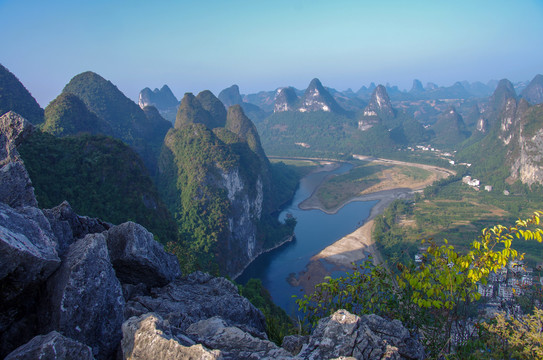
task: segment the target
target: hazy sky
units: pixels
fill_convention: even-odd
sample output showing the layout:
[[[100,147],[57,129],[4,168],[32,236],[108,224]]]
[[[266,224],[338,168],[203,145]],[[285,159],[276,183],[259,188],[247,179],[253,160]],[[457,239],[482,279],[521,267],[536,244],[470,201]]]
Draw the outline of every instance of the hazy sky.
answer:
[[[290,85],[303,89],[316,76],[326,85],[342,91],[351,87],[354,91],[371,82],[388,83],[409,89],[414,78],[447,86],[459,80],[482,81],[505,78],[515,81],[530,80],[538,73],[543,73],[543,0],[400,1],[328,0],[216,0],[126,1],[104,0],[0,0],[0,62],[18,77],[43,107],[58,95],[66,83],[78,73],[91,70],[110,80],[132,99],[136,99],[140,90],[145,87],[153,88],[168,84],[179,99],[187,91],[196,93],[207,88],[215,93],[235,83],[243,94]]]

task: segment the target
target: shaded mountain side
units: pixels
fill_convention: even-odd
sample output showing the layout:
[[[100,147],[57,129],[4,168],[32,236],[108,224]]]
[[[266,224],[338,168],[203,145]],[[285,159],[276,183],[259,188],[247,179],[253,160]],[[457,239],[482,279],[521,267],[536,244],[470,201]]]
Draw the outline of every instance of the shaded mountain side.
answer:
[[[274,102],[274,107],[273,112],[289,111],[295,111],[299,103],[299,99],[293,87],[287,87],[283,88],[279,88],[276,92]]]
[[[17,77],[6,68],[0,64],[0,116],[10,111],[13,111],[19,114],[33,124],[41,124],[44,120],[44,111],[23,84],[19,81]]]
[[[457,112],[455,108],[451,107],[444,113],[439,116],[437,122],[432,127],[432,129],[435,133],[435,137],[431,142],[446,149],[454,148],[459,143],[468,138],[470,134],[467,130],[461,115]]]
[[[263,164],[268,164],[268,160],[262,147],[257,129],[253,123],[244,113],[240,105],[236,105],[229,107],[225,127],[226,129],[236,134],[247,143],[250,149],[259,157]]]
[[[525,99],[532,105],[543,103],[543,75],[537,74],[532,80],[525,89],[521,92],[520,96]]]
[[[172,124],[162,118],[148,119],[142,109],[119,90],[115,85],[96,74],[89,71],[80,74],[71,79],[62,92],[71,93],[79,97],[85,104],[90,111],[109,124],[112,130],[112,134],[107,134],[122,140],[133,148],[142,158],[149,171],[153,174],[156,167],[156,160],[159,154],[162,142],[167,131]]]
[[[238,85],[232,85],[232,86],[223,90],[219,93],[218,98],[224,105],[227,108],[234,105],[240,105],[243,109],[247,117],[249,117],[252,121],[257,122],[263,121],[269,114],[269,112],[265,111],[257,105],[244,100],[240,93]]]
[[[243,99],[240,94],[239,87],[239,86],[234,84],[228,88],[224,89],[219,93],[218,98],[226,107],[230,107],[230,106],[243,103]]]
[[[111,223],[118,224],[129,220],[136,221],[144,225],[163,243],[177,240],[177,231],[174,219],[159,197],[156,189],[140,159],[129,147],[120,141],[109,137],[85,135],[74,137],[58,138],[38,131],[19,146],[19,150],[32,179],[39,205],[46,208],[52,208],[66,199],[78,213],[101,218]]]
[[[208,90],[204,90],[197,95],[196,98],[200,103],[203,108],[209,113],[211,117],[212,123],[206,126],[211,128],[220,127],[224,127],[226,122],[227,112],[225,106],[212,92]]]
[[[75,135],[83,133],[111,135],[113,131],[110,125],[104,120],[99,118],[89,110],[83,101],[73,94],[67,93],[62,93],[45,108],[45,121],[41,127],[42,130],[55,136],[62,137],[71,135]]]

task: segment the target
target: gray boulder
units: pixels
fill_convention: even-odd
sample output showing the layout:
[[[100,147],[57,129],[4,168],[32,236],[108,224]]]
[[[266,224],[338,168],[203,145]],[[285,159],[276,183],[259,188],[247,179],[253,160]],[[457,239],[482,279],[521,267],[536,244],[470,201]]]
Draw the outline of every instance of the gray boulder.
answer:
[[[62,255],[72,242],[89,234],[98,233],[108,230],[112,225],[95,218],[90,218],[86,216],[77,215],[73,210],[68,202],[64,201],[59,205],[51,209],[44,209],[43,212],[47,218],[58,241],[57,250]]]
[[[124,317],[139,316],[148,312],[155,312],[170,322],[171,326],[184,332],[191,324],[216,316],[221,317],[228,326],[235,326],[259,338],[266,339],[265,330],[265,319],[261,312],[257,309],[245,298],[239,295],[237,288],[232,282],[223,278],[216,278],[201,272],[196,272],[183,279],[178,279],[164,287],[151,289],[151,295],[143,296],[136,296],[128,300]]]
[[[107,233],[107,244],[111,260],[117,276],[122,283],[136,284],[143,283],[150,287],[154,287],[163,286],[175,279],[181,276],[180,267],[176,256],[166,253],[163,248],[158,242],[154,240],[153,235],[142,226],[132,222],[127,222],[120,225],[111,227]]]
[[[170,359],[174,360],[189,359],[200,359],[205,360],[222,359],[221,351],[215,350],[208,350],[200,344],[186,344],[187,340],[179,338],[172,334],[172,330],[168,322],[163,320],[158,314],[150,313],[137,317],[133,317],[124,322],[122,326],[123,337],[121,343],[123,359],[143,360],[152,359]]]
[[[28,136],[33,132],[34,128],[32,124],[16,113],[12,111],[10,111],[0,117],[0,166],[3,166],[10,162],[15,161],[20,159],[18,152],[16,151],[16,147]]]
[[[0,117],[0,201],[7,204],[12,207],[29,206],[37,206],[37,202],[30,179],[16,148],[27,136],[31,134],[34,128],[32,124],[27,121],[19,115],[11,111]]]
[[[292,355],[287,351],[279,347],[272,342],[255,337],[250,334],[243,331],[237,327],[229,326],[219,317],[214,317],[209,319],[203,320],[191,325],[187,330],[187,335],[191,336],[196,342],[201,343],[207,347],[213,349],[219,349],[223,353],[225,358],[234,359],[252,359],[256,360],[263,359],[292,359]]]
[[[107,249],[106,240],[104,234],[89,234],[71,245],[63,259],[62,265],[47,281],[48,304],[46,313],[41,317],[48,322],[44,327],[46,331],[56,330],[71,338],[84,343],[92,347],[94,356],[101,359],[110,357],[115,351],[122,337],[121,328],[123,320],[124,300],[121,286],[112,267]]]
[[[0,265],[0,296],[3,302],[13,299],[29,286],[34,285],[48,278],[60,264],[60,260],[55,249],[55,239],[47,220],[39,209],[31,208],[16,210],[0,202]]]
[[[302,359],[328,359],[342,357],[353,357],[357,359],[424,359],[424,350],[422,346],[398,320],[388,321],[376,315],[365,315],[361,317],[352,314],[345,310],[338,310],[331,316],[320,320],[310,339],[309,343],[303,347],[297,358]]]
[[[290,335],[284,337],[282,342],[281,347],[288,351],[293,355],[297,355],[305,344],[309,343],[309,336],[305,335]]]
[[[34,193],[34,189],[28,174],[21,160],[10,162],[0,168],[0,202],[4,203],[12,207],[30,206],[37,207],[38,204]]]
[[[45,335],[36,336],[32,340],[16,349],[7,356],[4,360],[33,360],[37,359],[44,360],[54,360],[58,359],[73,360],[93,360],[92,350],[88,346],[62,335],[55,331],[53,331]]]

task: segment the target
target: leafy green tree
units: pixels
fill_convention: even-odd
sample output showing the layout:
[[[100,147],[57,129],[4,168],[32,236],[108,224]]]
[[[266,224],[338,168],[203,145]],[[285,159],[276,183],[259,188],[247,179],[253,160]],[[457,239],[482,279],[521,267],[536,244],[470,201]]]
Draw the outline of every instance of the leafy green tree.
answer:
[[[539,226],[541,213],[536,211],[533,216],[525,220],[517,220],[514,226],[508,227],[500,225],[482,230],[482,235],[471,244],[471,249],[465,254],[457,253],[452,245],[440,245],[430,240],[421,265],[417,267],[398,264],[399,274],[393,275],[382,266],[371,267],[368,262],[353,273],[337,279],[327,278],[325,283],[317,285],[315,292],[296,300],[300,310],[306,313],[306,320],[313,325],[321,318],[340,308],[344,308],[357,314],[375,313],[379,315],[401,320],[410,328],[421,332],[428,352],[432,358],[439,358],[453,351],[453,345],[461,343],[474,335],[474,328],[468,320],[473,317],[473,303],[479,300],[481,296],[477,290],[478,284],[486,284],[489,274],[505,267],[509,262],[524,258],[511,248],[512,240],[519,239],[542,241],[543,229]]]

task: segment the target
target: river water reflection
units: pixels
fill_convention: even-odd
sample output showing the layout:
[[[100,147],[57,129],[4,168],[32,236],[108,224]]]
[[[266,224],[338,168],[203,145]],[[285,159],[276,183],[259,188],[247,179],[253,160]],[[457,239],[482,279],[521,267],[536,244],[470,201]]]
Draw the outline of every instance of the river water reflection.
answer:
[[[288,314],[295,314],[296,306],[292,294],[301,295],[301,288],[291,286],[287,281],[289,274],[297,274],[305,269],[311,257],[339,239],[357,229],[369,215],[371,209],[378,201],[352,202],[344,206],[336,214],[327,214],[319,210],[302,210],[297,206],[312,194],[314,190],[323,180],[327,175],[345,173],[352,169],[352,164],[342,163],[340,167],[331,171],[323,171],[310,174],[302,179],[292,202],[280,215],[280,219],[284,219],[287,213],[292,214],[297,220],[297,225],[295,229],[295,240],[267,253],[260,255],[236,280],[244,285],[251,278],[259,278],[271,294],[275,303],[286,310]]]

